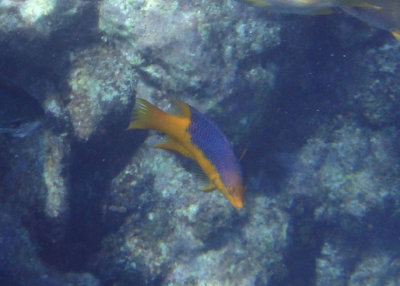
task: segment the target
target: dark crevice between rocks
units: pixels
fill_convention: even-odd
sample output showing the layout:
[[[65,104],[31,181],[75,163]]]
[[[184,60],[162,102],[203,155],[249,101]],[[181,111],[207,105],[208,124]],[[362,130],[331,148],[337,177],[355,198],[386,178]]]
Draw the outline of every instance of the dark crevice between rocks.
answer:
[[[14,281],[14,279],[10,277],[8,273],[1,271],[0,272],[0,285],[15,286],[20,286],[22,285]]]
[[[133,271],[126,271],[125,269],[121,269],[114,272],[112,276],[105,278],[102,282],[102,286],[116,286],[114,285],[129,286],[133,285],[136,286],[149,286],[147,285],[156,286],[160,286],[165,285],[163,282],[165,277],[161,275],[156,276],[150,281],[144,277],[140,271],[131,272]],[[107,272],[108,270],[103,271]]]
[[[126,164],[137,146],[138,142],[143,141],[143,136],[122,131],[127,120],[127,114],[111,114],[98,129],[102,131],[87,142],[74,142],[71,147],[70,162],[66,163],[67,169],[65,176],[70,183],[68,200],[69,210],[64,218],[57,220],[51,220],[44,214],[33,209],[30,216],[22,219],[24,225],[30,232],[32,239],[39,249],[39,254],[44,262],[61,271],[68,272],[75,271],[80,272],[84,271],[88,260],[99,248],[102,237],[112,229],[118,227],[118,223],[106,222],[102,221],[102,202],[111,180]],[[63,94],[67,93],[65,81],[70,71],[70,56],[72,51],[78,51],[99,43],[101,35],[98,29],[98,1],[86,1],[72,17],[58,18],[69,10],[71,4],[67,1],[58,1],[53,13],[40,19],[44,25],[50,25],[54,28],[49,35],[43,35],[32,29],[20,29],[6,33],[0,32],[0,74],[5,75],[27,90],[34,91],[33,95],[41,101],[45,100],[45,91],[49,84],[55,87],[57,93]],[[0,273],[0,285],[8,285],[7,276]],[[68,126],[63,125],[57,133],[65,132]]]
[[[71,16],[64,16],[65,12],[71,10],[72,1],[59,1],[51,14],[43,17],[39,21],[38,25],[51,26],[52,28],[49,34],[44,34],[32,28],[21,28],[8,32],[0,31],[0,75],[15,83],[20,88],[24,89],[41,103],[45,102],[47,94],[51,93],[51,97],[61,103],[61,107],[65,109],[69,86],[67,82],[71,67],[71,52],[84,50],[93,45],[98,45],[101,41],[101,34],[98,28],[98,14],[97,1],[87,1],[76,9],[75,14]],[[42,125],[58,134],[64,133],[68,127],[69,121],[62,116],[56,118],[48,112]]]
[[[354,231],[352,239],[352,241],[358,240],[359,241],[363,241],[366,249],[368,242],[369,247],[389,251],[393,257],[400,257],[399,241],[400,235],[400,214],[399,210],[400,206],[400,200],[396,195],[392,194],[385,197],[382,207],[376,207],[369,210],[363,218],[362,224],[363,228],[359,227],[357,229],[354,227],[348,229]]]
[[[292,217],[289,234],[292,239],[287,249],[283,263],[279,262],[271,266],[272,278],[268,286],[309,286],[316,285],[317,271],[317,259],[321,257],[322,246],[326,242],[330,242],[338,248],[338,262],[343,269],[339,276],[343,279],[348,279],[355,270],[365,254],[371,251],[380,253],[388,252],[394,260],[400,256],[400,252],[398,248],[398,240],[400,233],[400,216],[397,210],[399,202],[393,198],[389,197],[385,200],[383,208],[373,208],[360,220],[355,217],[342,215],[338,220],[340,224],[317,222],[314,217],[315,203],[305,198],[297,198],[295,202],[289,211]]]
[[[332,33],[332,37],[322,37],[331,28],[329,20],[319,18],[313,19],[301,17],[290,17],[291,21],[300,22],[301,25],[290,25],[282,31],[282,43],[278,48],[242,63],[240,69],[245,71],[256,64],[267,65],[275,62],[277,69],[273,88],[270,92],[258,91],[265,94],[264,101],[260,95],[257,104],[259,113],[249,110],[248,114],[249,130],[246,135],[244,144],[249,151],[242,161],[243,168],[256,175],[261,170],[265,170],[274,189],[279,191],[290,169],[290,158],[307,143],[308,139],[333,129],[340,114],[349,119],[354,112],[348,102],[347,87],[359,80],[364,71],[357,62],[359,50],[355,50],[350,46],[342,46],[341,41],[337,34]],[[243,86],[238,93],[243,94],[255,92],[251,86]],[[242,102],[242,108],[246,108],[247,102]]]
[[[0,63],[0,73],[20,84],[21,84],[20,78],[24,80],[24,88],[28,85],[33,85],[39,82],[59,82],[63,80],[69,72],[69,68],[71,51],[83,49],[94,44],[98,44],[101,40],[101,35],[98,29],[98,14],[97,1],[92,1],[82,6],[73,17],[63,19],[64,23],[57,29],[55,29],[48,35],[39,34],[35,29],[19,29],[8,33],[0,32],[0,46],[1,50]],[[40,20],[47,25],[55,25],[60,20],[58,14],[64,14],[70,7],[67,1],[59,1],[52,14],[44,17]]]
[[[106,118],[100,132],[86,142],[72,142],[69,166],[69,175],[70,189],[68,194],[69,212],[62,238],[54,241],[54,236],[46,235],[54,230],[53,225],[44,219],[39,232],[35,232],[35,239],[41,248],[40,255],[45,262],[64,272],[81,272],[87,270],[89,262],[100,248],[102,239],[109,233],[115,231],[123,222],[123,218],[106,217],[102,208],[106,200],[112,179],[126,166],[135,151],[144,138],[145,133],[124,131],[124,126],[121,122],[127,115],[114,114],[109,117],[116,116],[121,118]],[[113,122],[108,127],[107,122]]]
[[[316,260],[320,253],[324,240],[324,235],[329,228],[328,226],[315,221],[314,216],[314,211],[315,207],[312,202],[306,199],[298,199],[290,210],[292,217],[290,228],[290,236],[292,240],[286,252],[282,266],[273,268],[274,272],[269,286],[284,286],[288,285],[305,286],[310,286],[315,285],[316,273]],[[275,269],[284,269],[284,271],[280,270]]]
[[[230,228],[225,228],[221,227],[214,231],[210,232],[205,241],[205,248],[202,250],[205,252],[211,250],[219,250],[228,244],[227,243],[234,237],[239,235]]]

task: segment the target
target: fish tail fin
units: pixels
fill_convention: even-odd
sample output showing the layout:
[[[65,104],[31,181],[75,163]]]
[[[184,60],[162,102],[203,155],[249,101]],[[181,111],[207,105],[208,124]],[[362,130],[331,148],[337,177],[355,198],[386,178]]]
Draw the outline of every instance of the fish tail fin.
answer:
[[[137,98],[135,104],[132,114],[130,123],[127,129],[149,129],[160,130],[160,126],[162,126],[163,122],[163,118],[165,118],[168,114],[163,111],[144,99]]]

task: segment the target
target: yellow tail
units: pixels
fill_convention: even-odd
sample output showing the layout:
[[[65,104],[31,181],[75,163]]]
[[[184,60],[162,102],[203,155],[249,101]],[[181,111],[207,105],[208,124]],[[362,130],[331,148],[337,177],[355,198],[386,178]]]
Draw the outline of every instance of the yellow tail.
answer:
[[[168,114],[158,108],[147,101],[143,99],[137,98],[135,104],[132,114],[131,119],[130,126],[129,124],[128,129],[149,129],[160,130],[160,126],[164,123],[165,124],[164,118],[167,117]]]
[[[169,114],[165,112],[143,99],[137,98],[132,114],[130,125],[129,124],[128,129],[148,129],[157,130],[163,132],[178,141],[183,139],[186,133],[186,130],[190,123],[190,107],[182,102],[176,101],[176,103],[180,109],[179,111],[180,115]]]

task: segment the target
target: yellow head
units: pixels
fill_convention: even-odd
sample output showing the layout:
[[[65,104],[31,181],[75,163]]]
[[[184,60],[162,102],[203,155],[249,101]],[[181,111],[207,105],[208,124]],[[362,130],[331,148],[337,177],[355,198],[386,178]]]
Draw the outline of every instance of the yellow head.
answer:
[[[240,209],[243,207],[243,199],[244,193],[246,188],[241,184],[236,184],[238,185],[232,185],[228,186],[227,191],[227,192],[225,195],[227,198],[235,208],[239,210]]]

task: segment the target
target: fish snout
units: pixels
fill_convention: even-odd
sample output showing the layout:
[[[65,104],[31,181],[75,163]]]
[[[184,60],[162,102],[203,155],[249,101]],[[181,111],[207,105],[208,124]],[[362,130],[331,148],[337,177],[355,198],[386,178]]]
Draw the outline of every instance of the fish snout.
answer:
[[[230,196],[229,199],[232,205],[238,210],[240,210],[243,206],[243,197],[245,189],[245,187],[241,185],[236,185],[238,186],[230,186],[229,189]]]

